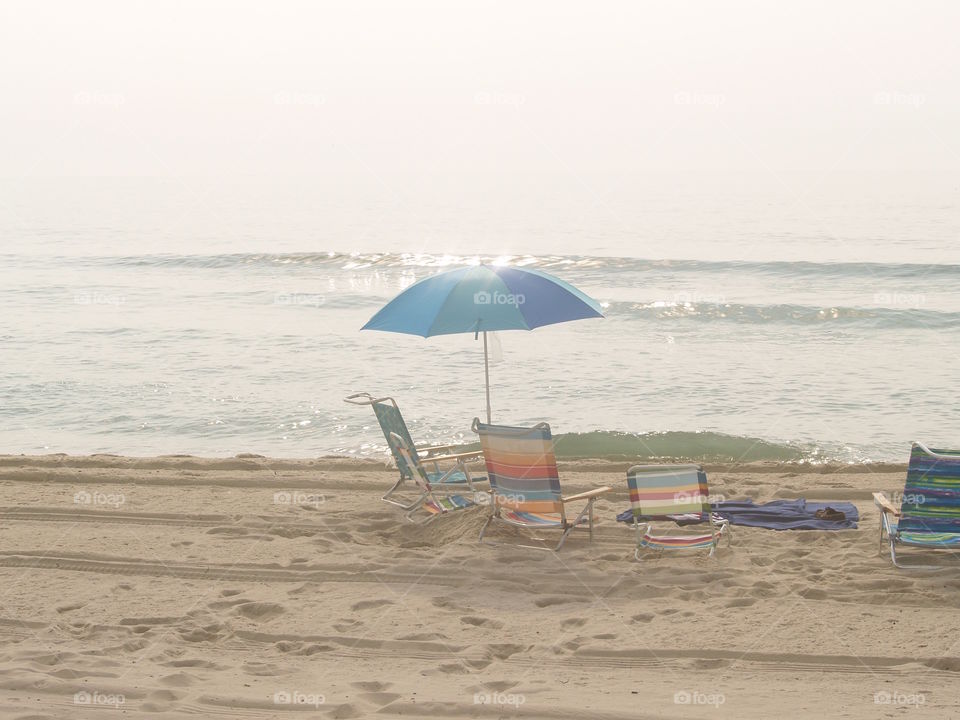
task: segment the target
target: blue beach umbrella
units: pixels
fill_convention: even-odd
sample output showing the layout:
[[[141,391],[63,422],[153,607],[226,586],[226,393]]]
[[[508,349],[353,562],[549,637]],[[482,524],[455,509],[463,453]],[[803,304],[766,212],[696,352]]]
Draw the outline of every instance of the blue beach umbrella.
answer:
[[[603,317],[598,303],[570,284],[539,270],[481,265],[438,273],[419,281],[402,292],[376,313],[361,329],[377,330],[417,335],[424,337],[461,333],[483,334],[487,414],[487,422],[491,421],[489,372],[487,332],[518,329],[529,330],[546,325],[588,318]]]

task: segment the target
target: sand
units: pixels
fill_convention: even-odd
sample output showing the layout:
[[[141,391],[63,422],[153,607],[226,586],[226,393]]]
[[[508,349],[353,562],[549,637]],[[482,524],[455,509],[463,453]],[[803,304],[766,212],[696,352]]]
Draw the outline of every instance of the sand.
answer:
[[[631,531],[613,520],[626,506],[625,463],[577,462],[560,467],[566,492],[608,484],[616,490],[598,503],[599,526],[593,542],[576,532],[559,553],[476,543],[484,509],[465,511],[422,527],[405,523],[400,512],[377,499],[395,475],[381,463],[328,458],[315,460],[81,457],[0,457],[3,501],[0,516],[0,716],[22,718],[237,718],[472,717],[589,718],[950,717],[960,715],[960,642],[955,621],[960,600],[960,563],[941,573],[897,571],[881,551],[870,492],[902,490],[904,467],[808,467],[765,465],[707,467],[713,492],[730,499],[792,497],[854,501],[863,515],[859,530],[776,532],[737,526],[716,559],[681,553],[634,562]]]

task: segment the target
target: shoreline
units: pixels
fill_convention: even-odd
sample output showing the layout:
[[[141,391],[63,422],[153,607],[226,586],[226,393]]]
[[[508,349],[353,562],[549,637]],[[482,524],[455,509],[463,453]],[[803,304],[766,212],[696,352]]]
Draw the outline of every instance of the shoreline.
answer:
[[[151,456],[131,456],[108,453],[95,453],[87,455],[75,455],[64,453],[44,454],[0,454],[0,470],[13,467],[42,468],[111,469],[242,471],[284,470],[299,471],[305,470],[330,471],[395,472],[395,468],[385,455],[383,459],[328,455],[311,458],[273,457],[250,453],[241,453],[228,457],[215,457],[184,454],[167,454]],[[771,473],[783,472],[827,475],[839,473],[848,474],[866,473],[875,474],[906,472],[907,463],[881,462],[847,463],[837,462],[814,463],[809,461],[707,461],[675,457],[651,458],[645,457],[627,458],[595,457],[597,458],[556,459],[561,472],[624,472],[635,464],[652,464],[689,463],[700,465],[706,472]]]

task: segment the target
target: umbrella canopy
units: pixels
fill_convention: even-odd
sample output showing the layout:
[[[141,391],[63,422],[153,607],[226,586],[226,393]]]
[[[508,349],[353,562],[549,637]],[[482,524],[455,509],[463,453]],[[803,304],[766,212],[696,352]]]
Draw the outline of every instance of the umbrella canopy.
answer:
[[[603,316],[598,303],[568,283],[539,270],[479,265],[442,272],[419,281],[405,290],[383,307],[361,328],[417,335],[424,337],[461,333],[484,333],[484,349],[488,422],[490,422],[489,373],[486,332],[516,329],[530,330],[550,324]]]

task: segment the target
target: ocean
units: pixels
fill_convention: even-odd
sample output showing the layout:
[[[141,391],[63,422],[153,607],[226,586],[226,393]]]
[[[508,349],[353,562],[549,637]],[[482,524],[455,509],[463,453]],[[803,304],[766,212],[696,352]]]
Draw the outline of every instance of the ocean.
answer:
[[[905,183],[857,182],[808,183],[804,194],[761,179],[714,177],[699,182],[673,175],[626,178],[604,192],[524,178],[471,178],[471,189],[406,187],[399,194],[370,188],[355,177],[322,184],[308,179],[34,179],[2,182],[0,236],[0,453],[79,453],[232,455],[244,452],[286,457],[385,455],[385,444],[370,410],[343,403],[344,396],[361,391],[396,398],[417,442],[471,442],[470,421],[484,410],[482,344],[469,335],[429,339],[358,330],[375,311],[409,284],[443,269],[480,262],[540,268],[574,284],[601,302],[606,318],[496,334],[491,372],[493,418],[507,424],[551,423],[562,456],[667,456],[733,460],[906,461],[910,440],[960,447],[960,214],[950,182],[904,193]]]

